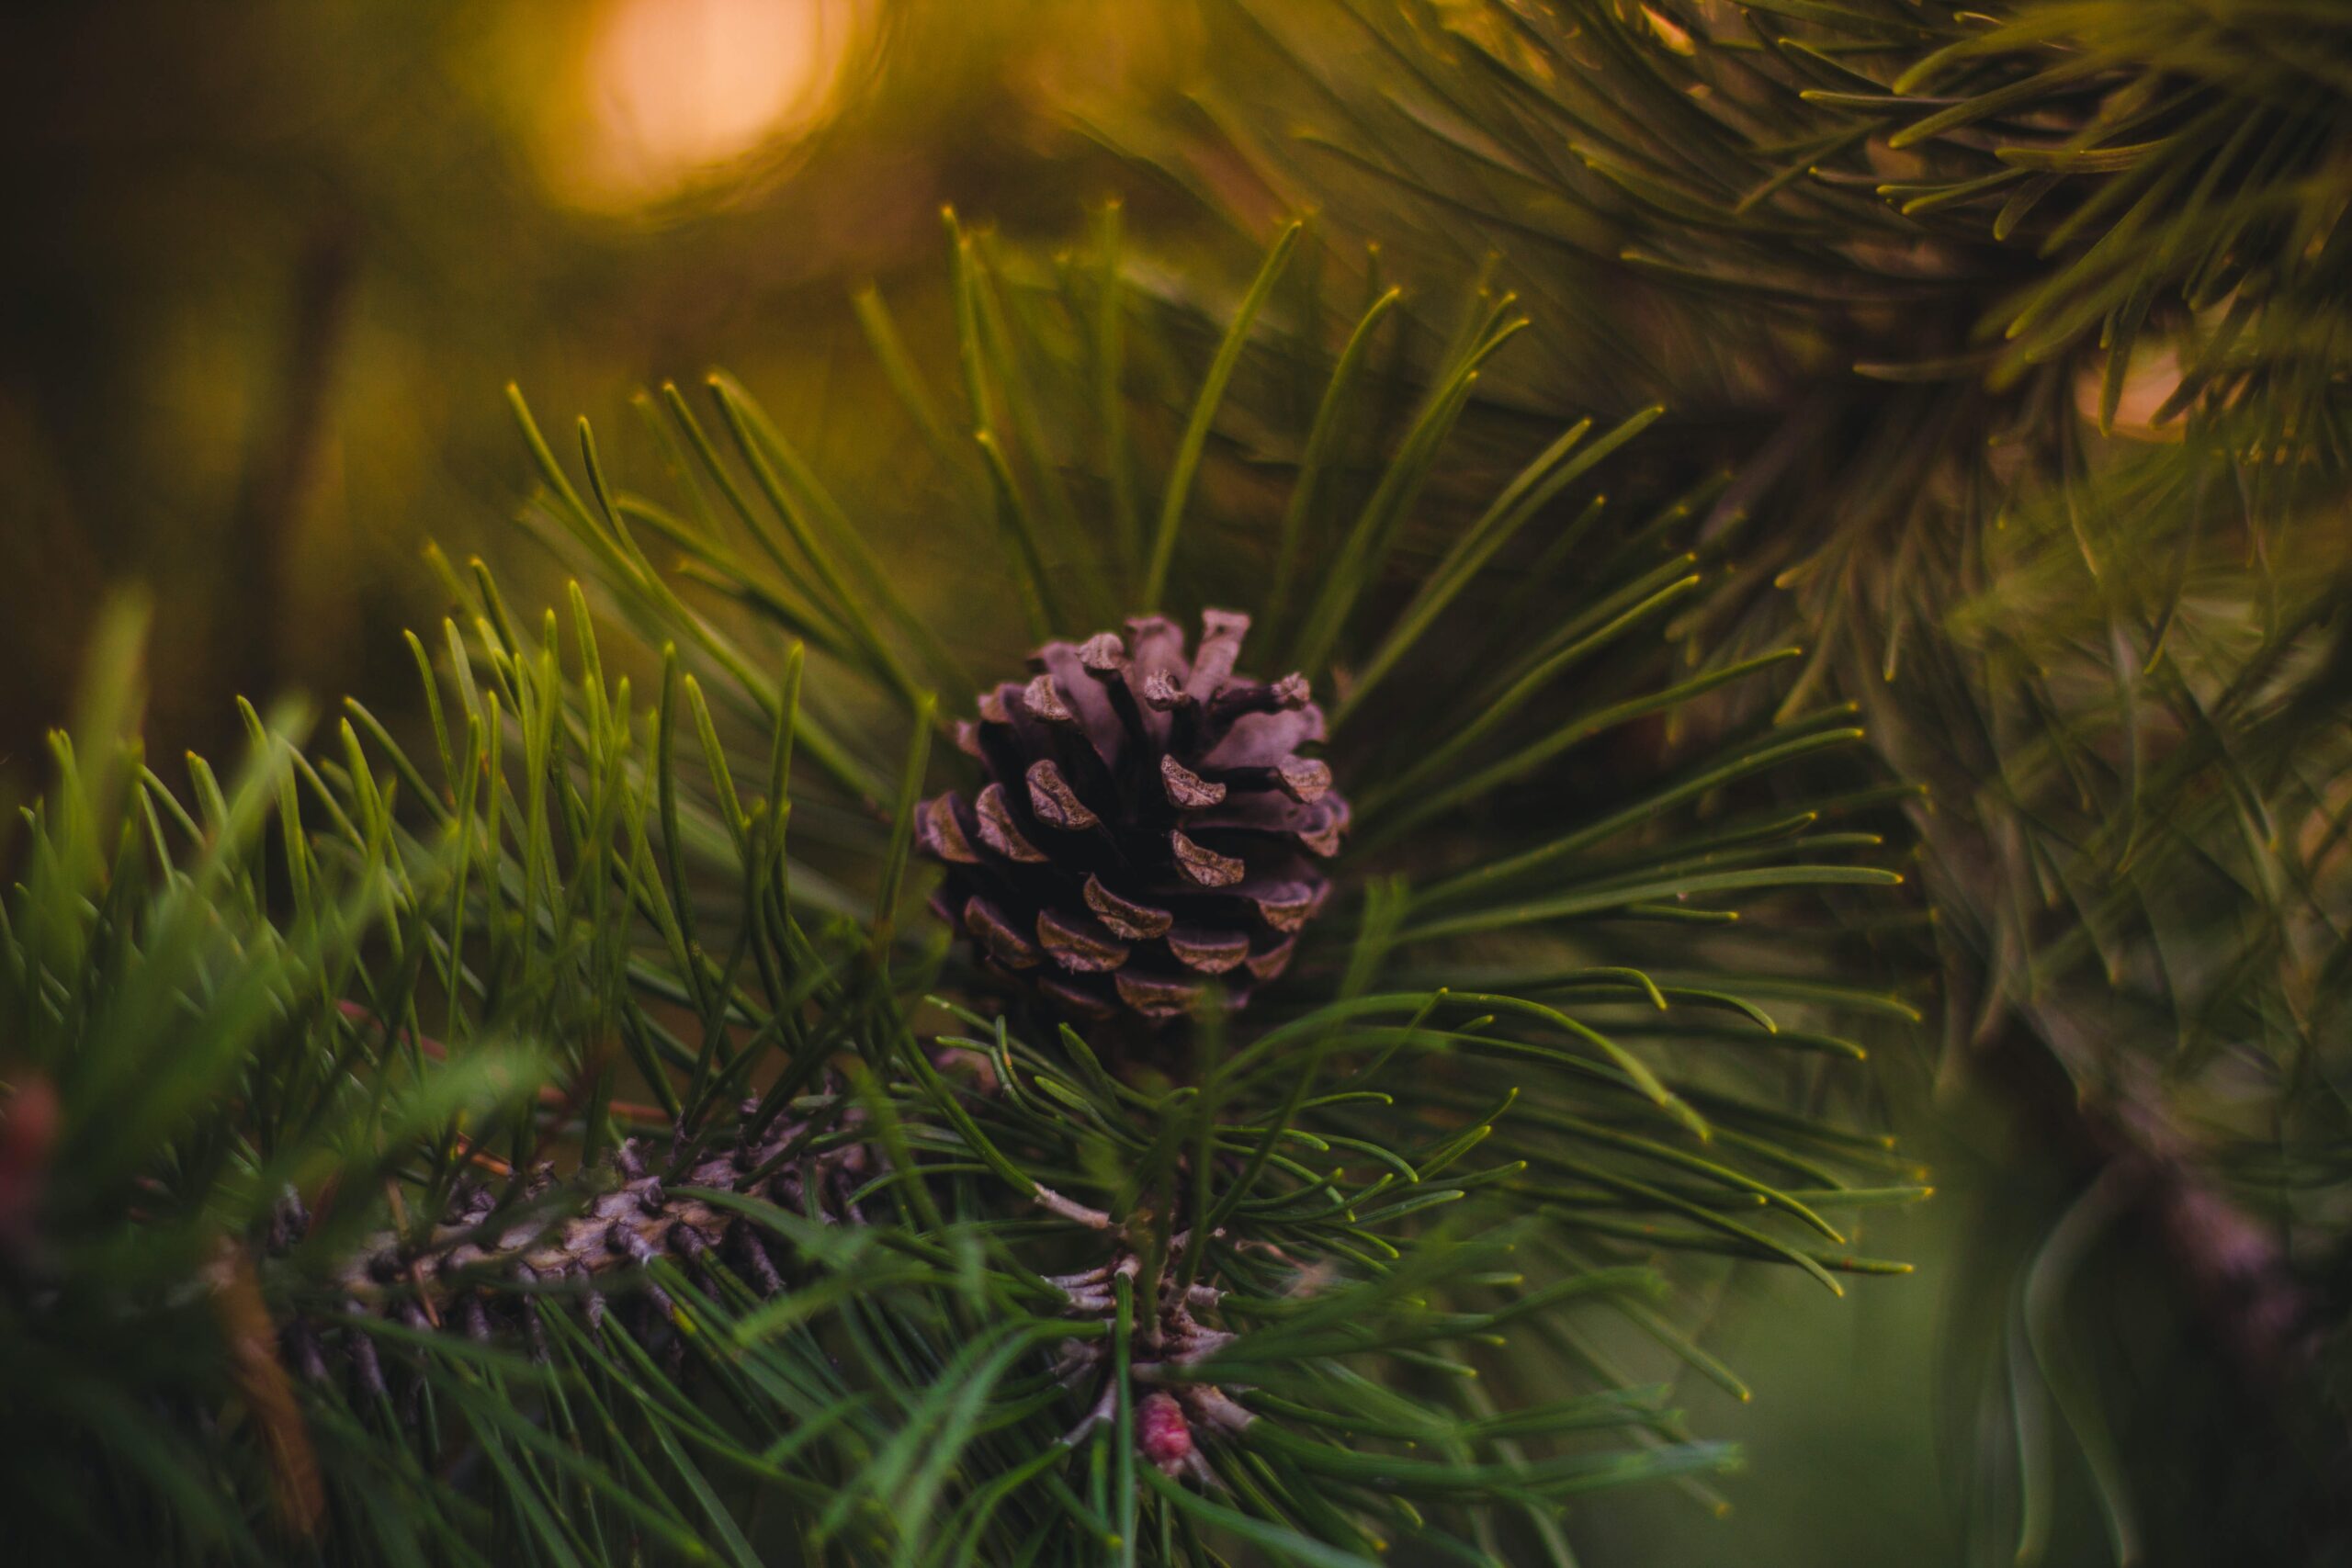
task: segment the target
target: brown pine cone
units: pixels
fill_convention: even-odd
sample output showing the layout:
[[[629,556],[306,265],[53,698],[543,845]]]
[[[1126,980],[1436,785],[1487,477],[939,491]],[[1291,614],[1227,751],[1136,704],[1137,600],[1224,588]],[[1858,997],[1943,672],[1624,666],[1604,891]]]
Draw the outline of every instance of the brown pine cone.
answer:
[[[958,725],[958,744],[979,762],[988,781],[970,801],[953,792],[922,802],[916,822],[920,846],[948,870],[933,907],[971,936],[984,962],[1026,979],[1055,1011],[1083,1020],[1131,1016],[1155,1022],[1189,1014],[1214,977],[1230,1007],[1285,967],[1302,926],[1323,907],[1329,885],[1315,858],[1336,854],[1350,815],[1324,761],[1299,755],[1299,748],[1324,739],[1324,718],[1301,674],[1264,683],[1233,674],[1249,617],[1210,609],[1193,658],[1178,626],[1158,615],[1129,620],[1127,639],[1104,632],[1080,645],[1052,642],[1031,656],[1035,680],[1002,684],[978,700],[979,720]]]

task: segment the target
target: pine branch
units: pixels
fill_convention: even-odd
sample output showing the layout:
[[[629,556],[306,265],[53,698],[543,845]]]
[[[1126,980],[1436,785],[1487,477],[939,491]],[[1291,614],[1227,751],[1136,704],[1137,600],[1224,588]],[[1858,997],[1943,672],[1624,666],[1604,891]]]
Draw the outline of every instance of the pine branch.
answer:
[[[1652,505],[1736,468],[1703,533],[1734,580],[1678,611],[1669,629],[1695,662],[1718,671],[1800,639],[1808,652],[1775,694],[1784,723],[1842,701],[1858,705],[1874,751],[1929,792],[1912,823],[1925,843],[1930,943],[1912,951],[1943,989],[1947,1077],[1981,1077],[2090,1166],[2113,1163],[2233,1367],[2305,1366],[2321,1325],[2340,1318],[2340,1225],[2322,1214],[2340,1183],[2330,1031],[2341,1010],[2342,883],[2343,289],[2344,33],[2339,11],[2316,3],[2256,8],[2081,0],[1943,17],[1907,4],[1306,6],[1241,4],[1221,39],[1228,62],[1193,124],[1096,126],[1102,138],[1158,167],[1214,152],[1432,276],[1498,249],[1547,331],[1519,376],[1471,401],[1464,429],[1623,414],[1655,399],[1679,459],[1645,479]],[[2335,1540],[2317,1485],[2312,1508],[2276,1510],[2237,1530]],[[2279,1450],[2305,1451],[2304,1415],[2278,1405]],[[2093,1450],[2098,1402],[2075,1402]],[[2334,1452],[2341,1413],[2317,1414]]]
[[[1748,786],[1816,727],[1733,732],[1646,648],[1580,642],[1689,569],[1677,515],[1532,598],[1501,568],[1513,539],[1590,526],[1555,456],[1457,513],[1437,413],[1382,473],[1357,467],[1358,441],[1261,426],[1275,452],[1318,450],[1362,550],[1306,622],[1318,685],[1379,662],[1327,765],[1159,783],[1322,802],[1331,785],[1419,754],[1453,758],[1445,817],[1331,861],[1338,893],[1261,995],[1139,1032],[1089,1024],[913,916],[910,847],[944,841],[923,801],[938,718],[914,674],[942,648],[1013,635],[987,603],[975,637],[930,636],[867,586],[817,479],[736,388],[721,386],[732,460],[665,399],[678,450],[732,511],[628,500],[583,431],[579,479],[524,422],[545,489],[526,521],[584,567],[563,616],[517,617],[486,569],[444,572],[456,607],[425,669],[432,753],[413,755],[364,710],[309,750],[254,718],[255,763],[227,789],[194,761],[187,799],[111,749],[131,705],[119,654],[26,839],[0,973],[9,1049],[0,1302],[41,1450],[9,1467],[37,1539],[159,1559],[514,1562],[838,1553],[854,1562],[1213,1561],[1211,1542],[1245,1542],[1270,1562],[1354,1562],[1391,1539],[1476,1562],[1556,1546],[1565,1498],[1717,1469],[1730,1459],[1608,1371],[1500,1348],[1500,1329],[1633,1314],[1725,1257],[1798,1269],[1822,1283],[1902,1268],[1859,1253],[1851,1217],[1909,1170],[1878,1140],[1781,1102],[1780,1054],[1804,1076],[1857,1051],[1816,1022],[1905,1006],[1824,977],[1792,886],[1886,881],[1873,833],[1806,836]],[[1024,321],[1099,321],[1103,272],[1046,274],[1003,257],[967,321],[973,425],[1023,433],[1022,461],[1090,450],[1106,350],[1185,362],[1182,335],[1154,310],[1016,378]],[[1210,391],[1135,407],[1129,428],[1174,432],[1162,488],[1167,581],[1218,592],[1264,581],[1238,437],[1271,361],[1332,351],[1275,330],[1208,338]],[[1171,727],[1296,720],[1306,687],[1240,677],[1238,617],[1213,613],[1189,661],[1130,649]],[[1420,649],[1488,631],[1511,604],[1522,643],[1586,652],[1572,690],[1555,649],[1508,676],[1525,719],[1482,728]],[[1070,710],[1089,679],[1069,644],[978,706],[983,729]],[[1024,525],[1011,543],[1044,609],[1081,580]],[[1075,751],[1054,805],[1073,832],[1111,805]],[[1497,350],[1509,301],[1484,300],[1444,362],[1458,368]],[[1587,742],[1670,712],[1690,728],[1619,746],[1594,786]],[[1003,807],[1003,842],[1061,845],[1030,789]],[[640,693],[599,644],[617,623],[659,675]],[[1550,1396],[1498,1406],[1469,1382],[1482,1367]],[[1544,898],[1461,872],[1543,865]],[[640,521],[684,551],[692,571],[665,571],[637,537]],[[1491,981],[1500,930],[1530,973]],[[1736,947],[1690,940],[1691,919],[1745,933]],[[999,533],[985,507],[941,524]]]

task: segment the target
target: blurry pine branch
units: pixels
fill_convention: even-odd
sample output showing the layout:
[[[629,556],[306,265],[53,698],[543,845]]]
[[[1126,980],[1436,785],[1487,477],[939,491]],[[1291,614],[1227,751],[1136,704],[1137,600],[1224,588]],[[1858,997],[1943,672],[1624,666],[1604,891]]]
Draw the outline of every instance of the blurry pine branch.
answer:
[[[1544,341],[1465,416],[1490,428],[1658,400],[1674,460],[1636,481],[1660,498],[1716,479],[1698,536],[1724,550],[1734,582],[1673,624],[1695,664],[1716,668],[1793,636],[1808,653],[1778,694],[1782,715],[1847,699],[1895,775],[1919,783],[1928,942],[1915,958],[1941,976],[1945,1087],[1988,1087],[2085,1195],[2024,1251],[1984,1258],[1973,1290],[2032,1296],[2030,1312],[1990,1312],[1992,1344],[1964,1346],[1957,1459],[1983,1475],[1990,1560],[2042,1553],[2052,1506],[2045,1425],[2072,1434],[2120,1559],[2261,1550],[2297,1562],[2341,1552],[2345,1415],[2331,1368],[2346,1314],[2341,1030],[2346,995],[2346,509],[2352,26],[2329,1],[2038,0],[1956,11],[1893,0],[1428,0],[1406,6],[1234,2],[1218,7],[1231,69],[1203,83],[1186,122],[1100,119],[1089,129],[1217,209],[1244,214],[1311,201],[1414,276],[1488,262],[1532,306]],[[2125,1216],[2171,1260],[2171,1294],[2271,1430],[2215,1480],[2204,1545],[2154,1540],[2143,1515],[2169,1510],[2166,1450],[2105,1411],[2132,1374],[2066,1348],[2102,1241]]]
[[[1782,647],[1678,670],[1660,634],[1724,581],[1689,498],[1627,513],[1596,494],[1655,416],[1547,430],[1492,484],[1448,439],[1521,317],[1483,291],[1440,343],[1394,337],[1396,299],[1378,287],[1338,321],[1294,293],[1325,258],[1286,230],[1238,305],[1171,309],[1136,288],[1113,212],[1089,252],[1039,258],[954,229],[955,352],[910,349],[878,294],[858,310],[936,468],[935,527],[967,603],[952,624],[919,612],[809,458],[729,379],[640,399],[645,490],[628,487],[584,423],[562,456],[515,400],[541,481],[525,523],[579,575],[562,605],[520,613],[488,570],[435,557],[452,615],[411,643],[427,717],[407,737],[353,703],[330,728],[247,708],[244,761],[150,767],[136,744],[138,621],[126,612],[94,652],[83,712],[14,839],[0,958],[0,1348],[9,1535],[43,1561],[398,1562],[1569,1562],[1562,1510],[1591,1491],[1666,1479],[1720,1506],[1704,1477],[1730,1461],[1627,1364],[1663,1357],[1736,1392],[1739,1379],[1685,1334],[1732,1261],[1791,1268],[1822,1284],[1901,1269],[1861,1247],[1869,1212],[1924,1196],[1918,1171],[1871,1130],[1856,1040],[1917,1016],[1859,973],[1818,900],[1892,886],[1881,831],[1908,793],[1859,764],[1849,708],[1732,705],[1797,657]],[[1250,1004],[1139,1033],[1072,1023],[923,916],[917,802],[971,773],[940,740],[1028,646],[1208,607],[1238,612],[1324,705],[1328,765],[1356,806],[1323,914]],[[1006,824],[1034,844],[1064,830],[1009,793]]]

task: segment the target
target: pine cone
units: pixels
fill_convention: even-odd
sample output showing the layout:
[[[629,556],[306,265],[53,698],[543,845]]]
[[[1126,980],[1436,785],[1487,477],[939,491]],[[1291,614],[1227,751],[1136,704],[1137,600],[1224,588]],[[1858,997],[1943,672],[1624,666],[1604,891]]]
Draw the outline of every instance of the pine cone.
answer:
[[[670,1255],[691,1271],[704,1268],[706,1253],[723,1261],[765,1299],[785,1290],[773,1238],[743,1217],[704,1199],[669,1190],[637,1139],[628,1139],[599,1164],[562,1179],[574,1185],[574,1201],[549,1213],[537,1205],[560,1182],[549,1165],[527,1173],[519,1207],[502,1212],[497,1193],[469,1179],[457,1184],[437,1226],[420,1237],[386,1231],[362,1240],[334,1280],[342,1312],[298,1315],[285,1328],[285,1350],[295,1370],[317,1381],[329,1377],[328,1347],[337,1336],[360,1393],[379,1396],[390,1392],[372,1338],[343,1319],[385,1317],[420,1332],[450,1325],[477,1341],[520,1332],[535,1359],[545,1355],[540,1325],[524,1292],[477,1288],[491,1280],[580,1288],[585,1322],[594,1329],[611,1308],[601,1292],[619,1282],[631,1292],[624,1304],[649,1337],[673,1318],[673,1303],[640,1271],[656,1256]],[[718,1134],[697,1162],[673,1174],[681,1186],[744,1193],[831,1224],[865,1222],[854,1194],[879,1155],[862,1141],[808,1149],[808,1124],[778,1120],[754,1134],[751,1122],[759,1102],[745,1101],[738,1123]],[[272,1256],[284,1254],[309,1235],[312,1219],[290,1191],[272,1213],[265,1245]],[[852,1111],[842,1124],[854,1125],[864,1112]],[[413,1385],[401,1396],[403,1406],[413,1404]]]
[[[1197,655],[1188,660],[1183,632],[1160,615],[1130,619],[1128,639],[1105,632],[1080,645],[1052,642],[1031,656],[1036,678],[982,694],[978,723],[959,723],[958,744],[979,761],[988,780],[972,801],[952,792],[922,802],[916,823],[921,848],[948,869],[933,908],[970,935],[985,963],[1026,977],[1051,1010],[1082,1020],[1133,1016],[1154,1023],[1189,1014],[1215,977],[1229,1007],[1285,967],[1302,926],[1323,907],[1329,884],[1313,858],[1335,854],[1350,815],[1326,764],[1297,750],[1324,738],[1324,718],[1299,673],[1268,684],[1233,675],[1249,617],[1208,610]]]

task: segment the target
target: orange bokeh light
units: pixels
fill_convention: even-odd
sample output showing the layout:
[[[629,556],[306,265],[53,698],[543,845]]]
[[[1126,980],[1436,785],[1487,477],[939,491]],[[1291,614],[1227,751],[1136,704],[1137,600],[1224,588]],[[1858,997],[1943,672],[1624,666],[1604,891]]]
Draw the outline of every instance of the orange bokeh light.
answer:
[[[657,202],[712,180],[815,127],[832,107],[843,77],[869,31],[867,0],[604,0],[583,28],[569,90],[557,106],[547,170],[557,196],[577,206],[622,211]]]

